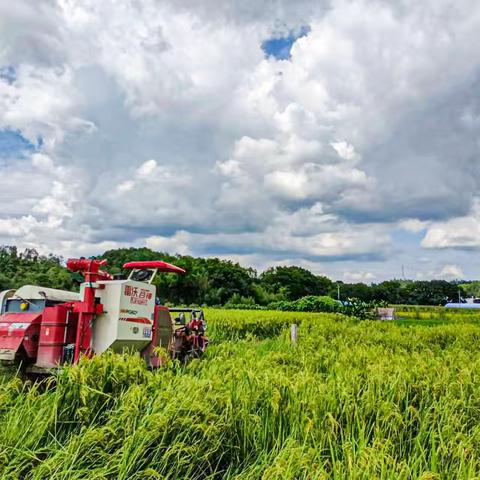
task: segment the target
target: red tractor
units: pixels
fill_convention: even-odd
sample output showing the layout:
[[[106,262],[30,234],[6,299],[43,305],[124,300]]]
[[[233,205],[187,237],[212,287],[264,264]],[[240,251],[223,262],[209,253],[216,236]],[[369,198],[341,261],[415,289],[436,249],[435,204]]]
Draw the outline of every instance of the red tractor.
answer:
[[[27,367],[27,371],[41,373],[65,364],[77,363],[81,356],[88,357],[110,349],[116,352],[137,351],[145,360],[148,366],[153,368],[162,365],[162,356],[158,354],[158,346],[167,349],[173,359],[183,360],[202,355],[208,344],[208,339],[205,335],[206,323],[201,309],[170,309],[161,305],[156,296],[156,287],[151,283],[158,272],[185,273],[183,269],[161,261],[128,262],[123,267],[131,271],[127,279],[116,279],[99,268],[107,264],[105,260],[79,258],[67,260],[67,268],[82,275],[84,280],[79,293],[28,285],[15,290],[8,290],[0,293],[0,364],[21,364]],[[171,311],[179,315],[174,322],[171,317]]]

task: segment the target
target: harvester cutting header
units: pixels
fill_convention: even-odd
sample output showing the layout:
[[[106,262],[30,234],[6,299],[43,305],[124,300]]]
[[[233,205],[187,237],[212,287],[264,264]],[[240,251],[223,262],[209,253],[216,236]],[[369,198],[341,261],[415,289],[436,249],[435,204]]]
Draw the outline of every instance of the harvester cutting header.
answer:
[[[148,261],[128,262],[122,267],[131,271],[127,279],[116,279],[100,268],[106,265],[106,260],[80,258],[67,260],[67,270],[80,273],[84,279],[79,293],[28,285],[15,290],[8,290],[0,293],[0,362],[4,364],[23,364],[28,371],[41,373],[62,365],[77,362],[81,356],[89,357],[111,349],[116,352],[135,351],[140,353],[149,367],[159,367],[162,362],[157,347],[165,347],[173,357],[183,360],[191,356],[198,356],[203,353],[209,341],[204,335],[206,327],[202,310],[188,309],[170,309],[161,305],[156,296],[156,287],[151,283],[158,272],[185,273],[183,269],[162,261]],[[180,314],[174,322],[171,316],[171,311]],[[186,321],[186,314],[190,315],[190,320]]]

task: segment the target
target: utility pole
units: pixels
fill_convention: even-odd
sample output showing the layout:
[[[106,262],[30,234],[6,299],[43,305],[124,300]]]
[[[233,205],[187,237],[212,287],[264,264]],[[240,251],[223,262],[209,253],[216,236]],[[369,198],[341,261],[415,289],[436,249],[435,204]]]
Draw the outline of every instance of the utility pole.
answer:
[[[340,285],[337,281],[337,300],[340,301]]]
[[[405,279],[405,273],[404,266],[402,263],[402,279]]]

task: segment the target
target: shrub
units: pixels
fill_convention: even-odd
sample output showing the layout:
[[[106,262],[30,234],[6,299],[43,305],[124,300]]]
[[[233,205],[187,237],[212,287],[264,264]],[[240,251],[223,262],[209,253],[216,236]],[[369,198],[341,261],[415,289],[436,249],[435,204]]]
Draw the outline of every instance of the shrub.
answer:
[[[338,312],[343,308],[339,302],[328,296],[307,296],[299,299],[293,302],[295,311],[314,312]]]

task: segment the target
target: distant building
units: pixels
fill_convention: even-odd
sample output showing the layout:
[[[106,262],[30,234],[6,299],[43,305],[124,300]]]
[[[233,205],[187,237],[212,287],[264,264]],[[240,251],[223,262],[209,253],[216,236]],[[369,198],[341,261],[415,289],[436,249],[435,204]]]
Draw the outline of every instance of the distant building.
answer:
[[[467,309],[480,309],[480,303],[475,303],[471,302],[473,303],[447,303],[444,308],[448,308]]]
[[[377,310],[377,316],[379,320],[394,320],[395,316],[395,309],[393,308],[383,308],[379,307],[375,310]]]

